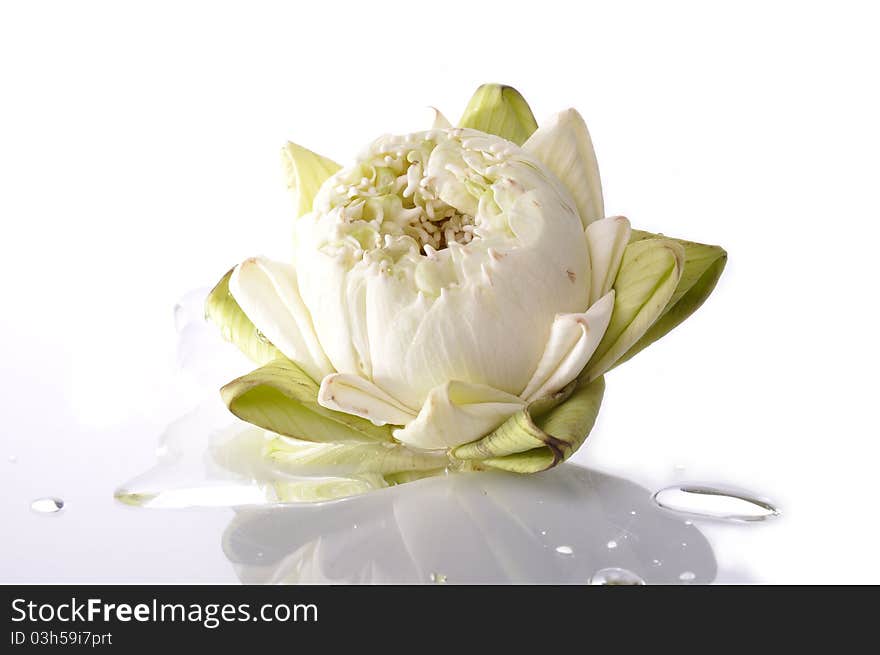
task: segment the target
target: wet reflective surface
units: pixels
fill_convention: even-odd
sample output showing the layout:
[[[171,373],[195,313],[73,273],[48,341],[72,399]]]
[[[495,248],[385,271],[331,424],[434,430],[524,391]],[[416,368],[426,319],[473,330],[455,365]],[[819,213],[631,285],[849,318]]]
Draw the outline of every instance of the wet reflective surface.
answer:
[[[202,319],[201,306],[206,289],[183,296],[173,312],[177,334],[177,375],[164,392],[164,405],[114,431],[64,432],[69,451],[45,450],[29,440],[7,449],[2,513],[10,534],[0,565],[0,582],[112,582],[409,583],[446,584],[508,582],[594,584],[680,584],[756,581],[742,565],[719,567],[707,537],[736,545],[734,551],[754,553],[760,548],[751,535],[762,526],[703,520],[707,512],[694,517],[692,505],[681,505],[684,468],[669,465],[661,483],[678,482],[678,495],[651,495],[665,484],[639,485],[633,481],[569,463],[546,473],[525,477],[501,473],[457,474],[386,488],[368,479],[296,479],[270,467],[260,455],[262,433],[230,416],[215,390],[250,365]],[[635,462],[625,468],[637,479],[647,479],[644,467]],[[57,543],[65,543],[65,558],[57,558]],[[751,543],[745,551],[736,541]]]
[[[601,569],[625,569],[649,584],[709,583],[716,577],[717,565],[711,546],[697,528],[654,506],[649,491],[627,480],[572,465],[565,465],[545,473],[527,477],[490,473],[464,474],[428,479],[355,497],[311,505],[240,508],[222,536],[223,551],[244,583],[563,583],[588,584]],[[611,539],[619,544],[613,550],[606,547]]]

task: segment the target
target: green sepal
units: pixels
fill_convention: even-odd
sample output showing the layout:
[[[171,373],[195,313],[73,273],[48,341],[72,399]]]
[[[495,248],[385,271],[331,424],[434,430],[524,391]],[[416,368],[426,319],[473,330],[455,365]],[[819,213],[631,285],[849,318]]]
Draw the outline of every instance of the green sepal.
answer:
[[[229,290],[229,281],[234,269],[230,269],[221,279],[207,296],[205,307],[205,317],[219,327],[223,337],[241,350],[246,356],[259,365],[267,363],[283,356],[280,351],[263,336],[245,314],[234,298]]]
[[[522,473],[532,473],[553,467],[569,458],[584,442],[592,429],[597,417],[605,389],[604,377],[589,382],[583,381],[573,383],[557,394],[531,403],[508,419],[497,429],[482,439],[460,446],[453,451],[452,456],[461,460],[477,460],[480,466]]]
[[[617,364],[622,363],[665,335],[680,324],[698,309],[713,291],[725,267],[727,260],[727,252],[719,246],[709,245],[671,238],[684,248],[684,265],[680,280],[671,298],[660,317],[642,337],[618,360]],[[634,230],[631,235],[630,242],[656,238],[660,236],[647,232]]]
[[[657,238],[631,242],[627,245],[613,287],[615,291],[614,306],[609,325],[598,347],[580,377],[587,380],[597,378],[612,368],[649,329],[657,320],[671,299],[680,280],[684,261],[684,248],[673,240]]]
[[[294,199],[295,215],[299,217],[311,211],[315,197],[324,182],[342,168],[337,163],[297,144],[290,142],[282,149],[282,164],[288,187]]]
[[[499,136],[521,146],[537,129],[538,125],[527,102],[517,90],[510,86],[495,84],[484,84],[477,89],[467,106],[459,123],[459,127],[470,128]]]
[[[319,386],[301,369],[289,360],[282,358],[273,361],[225,385],[220,391],[223,400],[234,415],[247,422],[275,433],[307,441],[323,443],[372,443],[393,441],[391,426],[377,426],[365,419],[325,408],[316,402]]]
[[[430,471],[447,466],[448,460],[445,453],[411,449],[401,444],[377,443],[314,443],[280,437],[276,437],[267,442],[264,453],[276,466],[288,474],[295,475],[347,477],[365,474],[377,474],[386,475],[420,471]]]

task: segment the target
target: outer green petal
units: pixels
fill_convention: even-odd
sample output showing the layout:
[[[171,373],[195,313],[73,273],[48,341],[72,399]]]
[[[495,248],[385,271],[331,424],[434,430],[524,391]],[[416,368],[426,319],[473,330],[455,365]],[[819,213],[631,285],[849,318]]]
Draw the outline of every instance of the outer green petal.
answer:
[[[230,269],[223,277],[209,294],[206,300],[205,311],[206,317],[213,322],[220,328],[224,338],[234,344],[247,356],[256,363],[261,365],[283,356],[255,327],[242,310],[232,295],[229,290],[229,281],[234,269]]]
[[[340,444],[314,443],[279,437],[268,442],[266,453],[270,460],[286,473],[296,475],[319,476],[346,476],[374,473],[382,475],[413,471],[428,471],[446,467],[448,459],[444,453],[418,451],[399,444],[378,443],[360,444]]]
[[[232,413],[245,421],[276,433],[308,441],[327,443],[372,443],[392,440],[391,427],[379,427],[364,419],[322,407],[317,401],[318,386],[304,371],[287,359],[278,359],[252,372],[229,383],[221,389],[221,396]]]
[[[341,169],[340,165],[326,158],[296,144],[289,142],[282,150],[282,163],[288,187],[294,198],[294,204],[297,218],[311,211],[314,198],[324,181]]]
[[[459,127],[471,128],[502,137],[521,146],[539,127],[528,104],[519,92],[511,86],[495,84],[484,84],[478,88],[472,97],[459,123]]]
[[[482,461],[481,464],[493,468],[521,474],[527,474],[539,472],[553,467],[561,461],[555,455],[552,449],[548,447],[541,447],[522,453],[518,453],[499,458],[493,458]]]
[[[660,238],[630,242],[625,249],[620,268],[614,283],[615,303],[610,323],[602,341],[582,375],[587,379],[594,379],[602,375],[616,364],[620,359],[648,330],[658,319],[671,299],[680,280],[684,261],[684,248],[674,241]]]
[[[533,402],[513,416],[491,434],[478,441],[461,446],[453,451],[454,458],[465,460],[478,460],[478,465],[523,473],[530,473],[550,468],[569,458],[584,442],[592,429],[599,411],[605,387],[604,378],[599,378],[591,382],[574,383],[554,396]]]
[[[680,281],[661,316],[644,335],[618,360],[618,364],[627,360],[655,341],[662,337],[681,323],[699,308],[714,289],[725,267],[727,260],[727,252],[721,247],[680,240],[672,239],[684,248],[684,266]],[[657,238],[658,235],[641,231],[632,231],[631,242]]]

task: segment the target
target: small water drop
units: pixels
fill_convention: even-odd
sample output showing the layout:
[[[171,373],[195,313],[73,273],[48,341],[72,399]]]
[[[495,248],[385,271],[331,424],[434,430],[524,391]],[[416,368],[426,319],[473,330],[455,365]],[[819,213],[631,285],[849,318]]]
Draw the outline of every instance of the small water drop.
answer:
[[[691,582],[695,580],[696,576],[693,572],[689,571],[685,571],[679,575],[679,580],[686,582]]]
[[[654,566],[660,566],[662,565],[662,561],[658,559],[654,559],[653,558],[652,563]]]
[[[55,497],[44,497],[34,500],[31,504],[31,508],[34,512],[41,513],[54,513],[60,511],[64,506],[64,502],[62,499]]]
[[[617,548],[618,544],[615,540],[609,540],[606,545],[608,549],[613,549]]]
[[[443,574],[432,572],[430,575],[430,582],[437,584],[445,584],[447,581],[447,576]]]
[[[700,485],[677,485],[662,489],[653,495],[654,502],[661,507],[673,511],[710,518],[734,521],[759,521],[778,516],[779,512],[773,505],[745,491]]]
[[[8,458],[8,462],[12,464],[15,464],[17,461],[17,457],[14,455],[10,455]]]
[[[683,547],[687,547],[688,546],[687,542],[681,542],[681,546]]]
[[[565,545],[561,545],[556,547],[556,552],[565,555],[573,555],[573,549],[569,546]]]
[[[644,585],[645,581],[635,573],[626,569],[614,567],[599,569],[590,579],[589,584],[594,585],[623,586],[637,586]]]
[[[683,523],[687,526],[691,526],[693,525],[693,521],[689,520],[687,520]]]
[[[630,511],[630,515],[635,516],[637,515],[637,512],[635,510],[631,510],[633,511]]]
[[[540,533],[542,536],[546,536],[547,532],[546,530],[541,530]]]

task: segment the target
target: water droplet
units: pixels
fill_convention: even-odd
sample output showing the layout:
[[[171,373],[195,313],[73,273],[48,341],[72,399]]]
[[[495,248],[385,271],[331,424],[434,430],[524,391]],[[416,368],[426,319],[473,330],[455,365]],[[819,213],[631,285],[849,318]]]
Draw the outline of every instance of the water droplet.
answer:
[[[31,509],[38,513],[54,513],[60,511],[64,506],[64,502],[62,499],[55,497],[45,497],[34,500],[31,504]]]
[[[689,520],[687,520],[683,523],[687,526],[691,526],[693,525],[693,521]]]
[[[662,561],[658,559],[654,559],[653,558],[652,563],[654,566],[660,566],[662,565]]]
[[[609,540],[606,545],[608,549],[613,549],[617,548],[618,544],[615,540]]]
[[[679,575],[679,579],[684,582],[690,582],[695,580],[696,576],[693,572],[689,571],[685,571]]]
[[[556,552],[565,555],[573,555],[573,549],[569,546],[565,545],[561,545],[555,548]]]
[[[540,533],[543,537],[544,536],[547,534],[547,531],[545,530],[541,530]]]
[[[10,455],[8,458],[8,462],[12,464],[15,464],[17,461],[17,457],[14,455]]]
[[[636,574],[626,569],[613,567],[599,569],[590,579],[589,583],[592,585],[601,585],[620,586],[629,585],[636,586],[645,584],[644,580]]]
[[[683,547],[687,547],[687,542],[681,542],[681,546]]]
[[[633,511],[630,511],[630,515],[635,516],[637,515],[637,512],[635,510],[631,510]]]
[[[735,521],[758,521],[778,516],[779,512],[773,505],[755,497],[750,493],[739,490],[697,485],[679,485],[665,488],[655,493],[653,498],[656,504],[663,508],[679,512],[711,518]]]
[[[436,584],[445,584],[447,581],[447,576],[439,573],[432,572],[430,575],[430,581]]]

